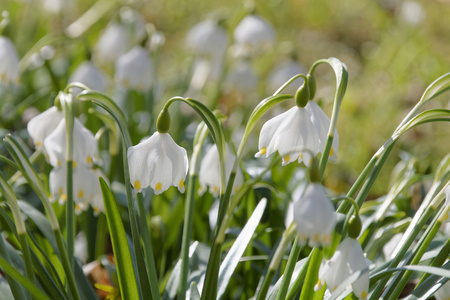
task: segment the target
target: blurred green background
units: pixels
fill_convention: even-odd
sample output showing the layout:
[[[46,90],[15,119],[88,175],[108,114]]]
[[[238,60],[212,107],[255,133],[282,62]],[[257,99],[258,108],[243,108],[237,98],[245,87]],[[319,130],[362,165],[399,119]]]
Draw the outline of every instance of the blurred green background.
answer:
[[[146,1],[67,1],[68,5],[60,14],[53,14],[45,10],[41,1],[34,0],[24,1],[1,0],[0,11],[9,11],[10,23],[2,33],[10,38],[16,46],[20,57],[24,57],[41,38],[51,39],[57,53],[51,62],[61,89],[65,86],[71,73],[87,55],[110,20],[116,18],[121,7],[125,5],[140,11],[146,21],[165,35],[165,43],[159,52],[158,65],[158,81],[165,85],[159,99],[155,99],[157,109],[166,100],[182,91],[181,85],[188,77],[193,55],[185,47],[185,34],[194,25],[210,17],[223,16],[231,38],[233,29],[247,13],[249,7],[253,6],[255,13],[267,19],[277,31],[277,42],[274,48],[251,62],[260,78],[258,94],[259,101],[270,95],[265,88],[265,79],[271,69],[293,53],[307,70],[315,60],[335,56],[348,65],[349,83],[340,113],[337,127],[340,138],[338,159],[327,171],[325,184],[337,192],[345,192],[371,157],[388,138],[402,119],[415,104],[428,85],[437,78],[450,70],[450,1],[412,1],[390,0],[366,1],[357,0],[335,1],[312,0],[296,1],[267,0],[251,3],[240,1],[206,1],[202,0],[184,1],[168,0]],[[400,158],[400,152],[408,152],[419,157],[419,169],[432,170],[449,151],[448,124],[441,123],[418,127],[402,137],[374,189],[371,198],[386,191],[391,169]],[[19,131],[25,127],[25,120],[18,118],[30,106],[35,106],[42,110],[48,106],[57,92],[44,70],[26,68],[21,77],[21,87],[10,94],[3,94],[0,107],[2,117],[0,125],[4,130]],[[317,70],[318,91],[316,96],[327,114],[331,114],[335,80],[330,68],[320,66]],[[63,37],[68,27],[91,9],[94,20],[83,34],[73,39]],[[226,115],[238,110],[253,109],[257,102],[252,100],[233,108],[228,104]],[[449,107],[449,97],[444,95],[431,103],[430,107]],[[250,159],[257,146],[256,131],[254,144],[248,147]],[[227,104],[227,95],[222,95],[219,102]],[[232,56],[227,56],[227,64],[232,64]],[[111,68],[103,70],[113,77]]]

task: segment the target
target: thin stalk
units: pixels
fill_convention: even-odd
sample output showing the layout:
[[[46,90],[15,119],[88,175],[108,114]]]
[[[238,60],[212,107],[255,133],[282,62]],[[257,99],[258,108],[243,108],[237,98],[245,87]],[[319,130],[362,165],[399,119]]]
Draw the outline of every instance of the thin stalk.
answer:
[[[158,300],[160,299],[158,279],[157,276],[151,240],[151,236],[149,230],[146,218],[146,212],[143,203],[143,197],[142,193],[137,193],[137,202],[141,233],[143,241],[145,260],[147,272],[149,276],[150,286],[152,297],[154,300]]]
[[[66,232],[67,252],[72,270],[74,269],[74,251],[75,229],[74,211],[73,188],[73,161],[67,161],[67,185],[66,189],[67,193],[66,212]]]
[[[56,240],[59,252],[60,252],[61,260],[67,278],[69,289],[70,292],[75,300],[79,300],[81,299],[77,288],[76,283],[74,276],[74,269],[72,269],[72,266],[66,251],[67,251],[64,245],[64,243],[61,231],[60,232],[59,228],[53,230]]]
[[[430,264],[430,266],[435,267],[441,267],[446,261],[450,253],[450,238],[449,238],[441,249],[438,254],[433,260]],[[429,273],[425,273],[417,284],[416,287],[421,286],[419,285],[425,281],[430,275]]]
[[[21,248],[25,265],[26,277],[33,283],[35,283],[35,277],[31,254],[27,240],[27,238],[26,233],[19,233],[18,236],[19,241],[21,245]]]
[[[311,258],[311,256],[308,256],[308,257],[298,276],[295,280],[293,284],[286,297],[287,300],[291,300],[295,298],[297,294],[301,291],[307,272]]]
[[[322,262],[323,252],[320,248],[314,248],[310,254],[310,260],[307,271],[303,289],[300,296],[300,300],[309,300],[313,298],[314,291],[314,287],[318,280],[318,274],[321,263]]]
[[[283,235],[279,244],[271,260],[266,274],[263,280],[263,282],[257,293],[256,298],[258,300],[265,299],[267,293],[271,282],[274,275],[279,266],[289,244],[295,239],[296,235],[296,228],[294,222],[292,222],[288,229],[284,231]]]
[[[185,299],[186,295],[188,274],[189,272],[189,249],[191,240],[194,215],[195,191],[195,184],[197,180],[197,174],[193,174],[189,176],[188,194],[187,194],[185,212],[183,230],[182,245],[181,252],[181,264],[180,279],[180,283],[178,291],[178,299]]]
[[[279,300],[285,300],[294,269],[295,269],[295,265],[298,259],[301,249],[301,248],[298,244],[298,237],[296,237],[293,243],[293,245],[283,277],[278,294],[276,299]]]

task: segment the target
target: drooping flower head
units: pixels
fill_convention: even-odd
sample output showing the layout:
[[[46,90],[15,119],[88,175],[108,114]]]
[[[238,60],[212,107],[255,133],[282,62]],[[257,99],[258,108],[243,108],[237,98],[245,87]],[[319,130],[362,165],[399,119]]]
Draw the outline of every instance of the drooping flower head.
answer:
[[[309,101],[305,107],[300,107],[296,106],[285,112],[271,119],[264,124],[260,133],[259,146],[259,151],[254,157],[262,157],[266,158],[277,150],[283,159],[282,164],[285,165],[298,159],[298,163],[303,161],[309,167],[312,157],[311,155],[315,156],[324,150],[327,140],[330,121],[318,105],[313,101]],[[330,154],[331,158],[335,159],[339,141],[336,130]]]
[[[156,195],[160,194],[165,191],[171,186],[176,186],[180,192],[184,192],[185,188],[184,183],[188,168],[188,157],[185,149],[177,145],[168,133],[161,133],[157,131],[150,137],[135,146],[128,148],[129,172],[132,186],[139,192],[150,185]]]
[[[56,128],[61,121],[64,117],[63,111],[58,110],[57,106],[53,106],[30,120],[27,125],[27,130],[35,145],[37,149],[43,149],[44,141]]]
[[[126,88],[145,92],[151,88],[154,80],[154,67],[149,53],[143,47],[137,46],[121,56],[120,56],[116,63],[115,76],[115,82]]]
[[[224,89],[230,91],[234,91],[246,94],[249,94],[257,89],[259,79],[257,75],[253,70],[251,65],[249,61],[244,59],[239,59],[233,66],[228,73],[226,79],[224,83]]]
[[[352,238],[346,238],[338,247],[331,259],[322,263],[319,272],[319,280],[315,288],[316,291],[321,288],[326,282],[327,289],[331,292],[340,286],[348,277],[354,273],[363,271],[369,267],[370,263],[366,258],[358,241]],[[361,275],[357,280],[352,283],[353,292],[359,299],[363,300],[367,298],[369,287],[369,274],[366,272]]]
[[[234,39],[237,46],[242,47],[251,53],[260,53],[275,41],[275,31],[272,26],[268,21],[261,17],[253,14],[251,14],[243,18],[234,31]]]
[[[92,165],[93,162],[99,160],[97,141],[91,131],[90,131],[76,118],[74,119],[73,138],[73,143],[74,147],[73,152],[73,161],[75,167],[80,164],[84,164],[88,166]],[[66,157],[66,128],[65,119],[62,119],[56,128],[44,141],[44,146],[49,158],[50,164],[54,167],[59,167],[64,164]]]
[[[78,165],[73,172],[73,195],[75,203],[75,212],[78,214],[87,209],[93,197],[102,197],[101,190],[97,189],[98,179],[86,165]],[[53,169],[50,173],[49,181],[51,197],[49,198],[53,201],[58,201],[62,206],[67,200],[67,170],[65,166]]]
[[[221,183],[220,175],[219,156],[217,147],[215,144],[209,148],[202,161],[200,166],[199,175],[199,180],[200,186],[199,193],[202,194],[205,192],[208,187],[211,194],[218,196],[220,189],[220,181]],[[235,156],[226,144],[225,161],[225,171],[227,178],[229,177],[235,160]],[[242,184],[243,180],[243,176],[242,172],[238,169],[236,176],[233,186],[233,192],[235,192],[239,189]]]
[[[293,216],[297,228],[299,240],[299,244],[305,244],[308,242],[309,247],[326,246],[330,244],[333,231],[335,227],[336,223],[335,209],[330,200],[327,196],[323,187],[320,183],[310,183],[299,198],[294,199]]]
[[[131,38],[129,32],[126,27],[120,24],[116,23],[111,23],[105,30],[100,37],[97,43],[96,48],[96,56],[101,63],[111,63],[116,61],[120,56],[128,51],[131,47]]]
[[[99,91],[104,93],[106,91],[107,81],[106,76],[97,68],[93,62],[89,61],[84,61],[86,62],[81,63],[73,73],[70,77],[68,83],[78,82],[83,84],[93,90]],[[81,88],[72,88],[72,94],[75,98],[81,91]]]
[[[0,69],[0,84],[4,84],[17,83],[19,80],[19,58],[16,50],[14,45],[9,38],[0,35],[0,62],[1,60]]]
[[[191,28],[187,34],[186,39],[187,46],[195,51],[196,54],[200,56],[210,57],[215,57],[218,55],[223,55],[226,51],[229,42],[228,35],[226,31],[217,21],[211,20],[206,20],[197,24]]]

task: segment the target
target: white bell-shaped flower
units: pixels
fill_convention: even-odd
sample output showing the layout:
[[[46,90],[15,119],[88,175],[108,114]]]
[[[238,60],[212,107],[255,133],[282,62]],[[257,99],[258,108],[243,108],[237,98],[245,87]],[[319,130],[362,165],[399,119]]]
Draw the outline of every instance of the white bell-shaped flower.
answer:
[[[12,83],[17,83],[19,80],[19,58],[15,46],[9,38],[0,35],[0,85],[3,84],[8,85]]]
[[[210,57],[219,54],[223,55],[226,51],[229,42],[228,35],[225,29],[215,21],[211,20],[206,20],[199,23],[192,27],[187,34],[186,39],[187,46],[195,51],[197,55]]]
[[[248,60],[239,60],[228,73],[224,85],[224,89],[231,91],[235,91],[243,93],[248,94],[256,90],[258,85],[259,78],[258,77],[253,70],[251,65]]]
[[[128,89],[133,89],[144,92],[150,89],[154,80],[154,66],[149,53],[142,47],[136,46],[124,55],[120,56],[116,63],[115,76],[115,82]]]
[[[106,176],[99,170],[101,169],[92,169],[91,171],[93,174],[95,179],[94,182],[93,186],[92,195],[88,200],[88,201],[91,206],[93,210],[94,215],[97,216],[101,213],[105,213],[105,208],[104,204],[102,191],[100,186],[99,177],[102,177],[108,184],[109,186],[109,183]]]
[[[141,142],[138,145],[130,147],[127,154],[129,163],[129,170],[131,183],[135,189],[139,192],[150,185],[156,195],[160,194],[165,191],[171,186],[176,186],[180,192],[184,192],[185,188],[184,183],[188,168],[188,157],[185,149],[177,145],[168,133],[163,133],[155,132],[152,136]]]
[[[234,39],[236,44],[243,47],[252,52],[261,52],[269,46],[274,42],[276,36],[275,31],[270,23],[262,17],[251,14],[243,19],[234,30]]]
[[[322,263],[319,273],[319,280],[314,290],[320,289],[325,282],[330,293],[337,288],[353,273],[363,271],[369,267],[370,263],[364,255],[363,251],[360,244],[356,239],[346,238],[338,247],[331,259]],[[366,299],[369,291],[369,274],[366,272],[360,276],[357,280],[352,283],[353,293],[360,299]]]
[[[278,65],[269,73],[267,81],[267,85],[266,90],[268,94],[272,94],[276,91],[287,81],[291,78],[296,75],[305,73],[304,67],[294,60],[290,59]],[[282,93],[295,95],[295,93],[299,87],[300,87],[304,80],[303,78],[298,78],[282,91],[284,92]]]
[[[99,189],[97,189],[98,179],[87,166],[80,165],[73,169],[73,198],[75,202],[75,212],[78,214],[87,209],[91,200],[94,195],[98,196]],[[65,166],[59,168],[55,168],[50,172],[49,181],[51,195],[50,196],[50,201],[58,201],[62,206],[67,200],[67,170]],[[100,191],[100,198],[101,196],[101,189]]]
[[[44,140],[53,132],[64,117],[63,111],[58,110],[57,106],[53,106],[30,120],[27,125],[27,130],[35,145],[37,149],[44,149]]]
[[[92,132],[87,129],[77,118],[74,119],[73,138],[73,156],[74,168],[80,164],[83,164],[89,166],[95,161],[99,161],[98,147],[97,142]],[[66,157],[66,128],[65,119],[62,119],[56,128],[44,141],[44,147],[47,152],[50,163],[53,167],[58,167],[65,165]]]
[[[271,119],[264,124],[260,133],[259,146],[259,151],[254,157],[264,157],[266,158],[276,151],[278,151],[282,158],[282,164],[285,165],[298,159],[299,162],[304,161],[305,164],[309,166],[311,159],[311,153],[315,155],[320,152],[320,141],[318,132],[315,128],[308,111],[304,108],[295,106],[286,112],[279,115]],[[304,150],[307,148],[310,152]]]
[[[77,68],[72,74],[69,79],[69,83],[77,82],[81,83],[85,85],[91,89],[104,93],[106,90],[107,84],[107,80],[105,75],[97,68],[93,62],[89,61],[84,61],[86,62],[81,63]],[[81,88],[72,88],[72,93],[75,98],[81,91]]]
[[[308,242],[308,245],[312,247],[329,245],[336,222],[335,208],[327,196],[323,186],[318,183],[310,183],[306,188],[303,193],[298,199],[294,199],[293,213],[293,217],[297,227],[299,244],[303,245]]]
[[[319,136],[320,146],[319,144],[320,153],[324,150],[327,140],[328,136],[328,132],[330,124],[330,120],[317,103],[313,101],[309,101],[305,108],[310,114],[311,120]],[[332,145],[330,152],[330,156],[331,160],[335,161],[337,156],[337,152],[339,144],[339,137],[337,132],[335,129]]]
[[[434,296],[436,299],[437,300],[446,300],[450,299],[450,281],[448,281],[442,285],[434,294]]]
[[[219,154],[215,144],[209,148],[204,157],[201,163],[199,173],[199,180],[200,186],[199,193],[202,194],[205,192],[208,187],[211,194],[218,196],[220,189],[220,177]],[[227,144],[225,155],[225,166],[226,180],[228,180],[235,160],[235,155],[231,151]],[[243,176],[242,172],[238,168],[233,186],[233,192],[236,192],[241,186],[243,182]]]
[[[106,29],[100,37],[96,45],[96,56],[101,63],[112,63],[116,61],[119,57],[127,52],[131,47],[131,39],[129,31],[126,27],[117,23],[111,23]]]

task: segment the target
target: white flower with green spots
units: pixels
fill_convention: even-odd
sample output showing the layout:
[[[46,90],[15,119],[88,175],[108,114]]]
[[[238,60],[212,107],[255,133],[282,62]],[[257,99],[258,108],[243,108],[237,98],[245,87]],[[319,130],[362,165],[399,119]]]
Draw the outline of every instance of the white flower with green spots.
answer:
[[[135,146],[128,148],[128,157],[130,178],[132,186],[139,192],[150,185],[156,195],[160,194],[165,191],[171,186],[176,186],[180,192],[184,193],[185,189],[184,183],[188,169],[188,157],[185,149],[177,145],[168,133],[155,132],[152,136]]]
[[[356,272],[361,272],[367,269],[370,265],[370,261],[365,257],[360,244],[356,239],[346,238],[338,247],[331,259],[322,263],[319,272],[319,281],[315,287],[315,291],[321,288],[326,282],[327,289],[331,292],[337,288],[351,275]],[[369,287],[369,276],[368,272],[365,272],[355,281],[352,284],[353,293],[361,300],[367,299]]]
[[[6,84],[17,83],[19,80],[19,58],[16,50],[14,45],[9,38],[0,36],[0,62],[1,60],[0,69],[0,84]]]

